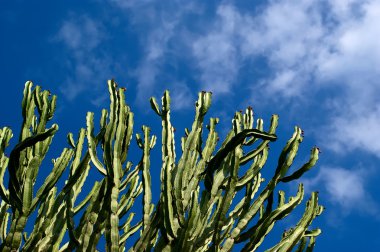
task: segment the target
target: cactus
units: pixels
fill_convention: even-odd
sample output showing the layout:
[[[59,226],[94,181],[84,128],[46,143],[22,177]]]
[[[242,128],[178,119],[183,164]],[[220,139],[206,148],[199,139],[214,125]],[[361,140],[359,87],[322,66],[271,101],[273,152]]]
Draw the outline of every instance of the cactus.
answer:
[[[56,105],[56,97],[29,82],[25,84],[22,112],[23,121],[18,142],[11,151],[9,157],[4,153],[14,133],[7,127],[0,129],[0,251],[97,251],[100,239],[104,234],[106,251],[125,251],[127,239],[139,232],[139,236],[129,251],[232,251],[235,244],[244,243],[242,251],[254,251],[258,249],[277,221],[286,217],[302,202],[304,195],[303,185],[299,183],[297,194],[286,200],[284,191],[275,191],[278,183],[288,183],[296,180],[313,167],[318,159],[319,149],[313,148],[308,162],[290,175],[289,171],[303,138],[303,132],[298,126],[281,152],[273,177],[265,184],[261,172],[267,160],[270,143],[277,139],[276,132],[279,117],[273,114],[268,131],[264,130],[263,119],[258,119],[255,126],[252,107],[248,107],[245,112],[236,112],[232,122],[232,128],[221,142],[216,130],[219,118],[210,118],[208,126],[204,126],[205,116],[211,105],[211,92],[200,92],[195,105],[195,117],[191,129],[186,129],[181,141],[181,155],[176,159],[174,128],[170,116],[170,93],[166,90],[159,105],[154,97],[150,101],[151,107],[162,121],[162,147],[161,190],[157,204],[152,203],[150,164],[150,154],[156,143],[157,137],[152,135],[149,127],[143,125],[141,133],[135,133],[136,144],[142,151],[140,162],[135,166],[127,159],[133,136],[133,114],[125,102],[124,88],[118,88],[114,80],[109,80],[108,85],[111,101],[109,110],[102,111],[98,132],[95,134],[94,113],[88,112],[86,119],[86,129],[80,129],[77,140],[72,133],[67,134],[68,145],[58,158],[52,160],[52,169],[40,188],[34,188],[38,173],[58,128],[56,124],[48,125],[53,117]],[[318,195],[314,191],[308,201],[303,215],[294,227],[286,231],[276,244],[266,251],[289,251],[295,248],[299,251],[312,251],[321,229],[308,230],[312,222],[324,209],[318,203]],[[92,188],[81,202],[76,202],[87,178],[94,168],[102,176],[101,180],[94,182]],[[142,220],[133,221],[135,213],[131,210],[142,193]],[[25,231],[27,221],[36,210],[33,230],[27,235]],[[62,189],[57,188],[57,182],[67,168],[69,174]],[[232,203],[238,192],[244,193],[244,197],[236,203]],[[7,187],[3,182],[6,170],[9,176]],[[239,170],[248,167],[244,174]],[[279,202],[274,206],[275,196]],[[70,239],[63,239],[66,233]],[[79,221],[73,221],[76,215]]]

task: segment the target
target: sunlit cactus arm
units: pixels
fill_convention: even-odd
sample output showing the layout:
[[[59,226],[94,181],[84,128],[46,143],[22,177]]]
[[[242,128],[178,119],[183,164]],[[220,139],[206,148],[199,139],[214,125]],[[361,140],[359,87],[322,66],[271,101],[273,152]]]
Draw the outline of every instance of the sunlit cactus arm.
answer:
[[[149,168],[150,170],[150,150],[154,147],[156,139],[157,138],[153,135],[151,139],[149,135],[150,133],[150,128],[145,126],[144,125],[142,129],[144,133],[143,154],[142,166],[143,181],[142,179],[143,187],[143,230],[146,229],[150,222],[151,218],[150,219],[151,211],[155,206],[150,202],[152,201],[151,182],[151,178]]]
[[[201,175],[204,170],[204,168],[209,161],[211,157],[211,156],[215,149],[218,142],[218,135],[216,131],[215,130],[216,124],[218,123],[219,119],[215,118],[210,118],[210,123],[208,126],[209,132],[204,149],[203,148],[202,154],[199,161],[195,166],[195,170],[192,174],[192,176],[189,176],[186,189],[183,196],[183,204],[186,208],[189,203],[190,197],[192,192],[195,190],[199,183],[201,178],[200,173]]]
[[[175,194],[172,194],[173,187],[172,180],[172,175],[175,171],[175,164],[174,135],[174,129],[170,121],[170,99],[169,92],[165,90],[162,100],[161,116],[162,120],[162,157],[163,165],[161,171],[161,190],[162,194],[160,200],[162,204],[162,209],[161,207],[162,214],[161,218],[163,218],[162,222],[161,231],[162,235],[166,235],[166,239],[170,240],[174,239],[177,235],[177,231],[179,227],[178,219],[173,215],[175,214],[176,206],[172,205],[173,195],[175,198]]]
[[[251,200],[252,200],[259,189],[260,185],[265,180],[262,178],[260,173],[258,173],[253,180],[253,181],[248,182],[246,185],[246,191],[245,196],[235,207],[229,214],[230,217],[237,218],[243,211],[247,211],[250,205]]]
[[[105,180],[102,180],[101,185],[99,189],[93,196],[84,214],[82,215],[79,226],[77,228],[75,233],[80,243],[79,248],[78,246],[77,251],[86,251],[90,245],[90,238],[93,233],[94,229],[94,225],[98,218],[98,216],[103,204],[106,186]],[[72,248],[75,246],[73,241],[70,240],[68,247]]]
[[[306,163],[299,169],[292,174],[288,176],[281,178],[280,181],[284,182],[288,182],[299,178],[306,172],[312,168],[316,163],[318,159],[319,153],[319,149],[316,147],[314,147],[311,151],[311,155],[309,161]]]
[[[7,211],[9,207],[9,203],[8,205],[5,201],[1,201],[0,208],[0,238],[1,242],[4,242],[6,237],[8,224],[9,217],[9,213]]]
[[[243,233],[236,239],[236,243],[241,242],[249,238],[250,240],[244,247],[242,251],[252,251],[256,250],[263,241],[266,235],[270,232],[274,225],[276,221],[282,219],[288,215],[292,211],[293,211],[296,206],[300,204],[303,198],[304,194],[303,184],[300,184],[298,190],[297,195],[291,198],[288,203],[284,203],[282,199],[283,199],[280,193],[280,200],[278,208],[271,212],[267,217],[262,219],[253,227],[249,229],[244,233]]]
[[[10,138],[12,137],[12,132],[9,128],[5,127],[2,129],[0,129],[0,198],[7,203],[10,204],[9,196],[9,192],[5,187],[3,182],[4,180],[4,176],[7,166],[8,166],[9,158],[5,156],[4,151],[6,146],[8,146]]]
[[[87,115],[86,119],[87,121],[87,136],[89,148],[88,147],[91,158],[91,160],[92,162],[99,171],[99,172],[105,176],[107,175],[107,172],[103,165],[98,158],[96,152],[96,146],[97,146],[95,138],[93,135],[94,126],[93,125],[93,115],[95,115],[91,112],[88,112]]]
[[[236,185],[238,180],[238,172],[240,165],[240,159],[242,155],[242,148],[237,147],[232,155],[231,162],[230,166],[232,170],[229,178],[229,182],[226,189],[225,193],[221,201],[221,205],[220,209],[216,209],[217,215],[215,223],[215,231],[213,237],[213,246],[211,249],[214,251],[219,251],[219,244],[221,243],[220,236],[219,238],[220,232],[217,231],[221,229],[226,223],[226,219],[225,217],[232,202],[235,192]]]
[[[45,232],[46,228],[50,225],[52,216],[56,213],[54,207],[53,207],[55,203],[55,197],[57,192],[57,188],[53,187],[44,201],[42,201],[39,207],[37,217],[34,226],[33,230],[24,245],[22,249],[22,251],[29,251],[36,246],[37,243],[45,236]]]
[[[116,94],[117,103],[118,107],[116,108],[118,113],[115,113],[115,117],[114,117],[116,129],[115,136],[115,140],[113,148],[113,154],[112,167],[107,167],[108,179],[110,194],[110,213],[109,219],[107,222],[106,234],[107,244],[107,250],[115,252],[119,250],[119,242],[120,238],[118,226],[119,226],[119,218],[118,214],[119,202],[118,202],[120,182],[122,175],[122,165],[121,161],[123,140],[126,127],[125,123],[126,119],[125,117],[126,113],[125,99],[123,90],[119,89],[117,94],[114,85],[111,90]],[[111,82],[109,86],[113,85]],[[110,137],[111,140],[114,137]],[[107,127],[112,123],[110,123]],[[106,144],[107,147],[107,141]]]
[[[282,252],[289,251],[293,249],[301,239],[304,235],[308,227],[315,218],[317,216],[323,211],[323,207],[318,205],[318,197],[316,192],[313,192],[310,199],[307,202],[305,211],[302,217],[294,229],[293,229],[275,246],[267,250],[269,252],[275,251]]]
[[[36,194],[35,198],[33,198],[30,209],[28,210],[30,211],[34,210],[37,205],[38,204],[39,204],[42,199],[47,196],[48,193],[51,189],[56,183],[61,176],[63,172],[68,165],[73,155],[73,151],[65,148],[60,156],[55,163],[52,171],[46,179],[42,186],[39,189]]]
[[[239,190],[250,182],[253,178],[258,175],[265,164],[267,160],[269,149],[270,148],[266,147],[255,157],[247,172],[241,177],[240,177],[238,182],[237,183],[237,190]]]
[[[159,214],[161,213],[160,208],[160,204],[159,202],[156,208],[157,209],[153,213],[152,219],[149,226],[141,232],[140,238],[138,239],[132,248],[130,248],[128,252],[138,252],[151,251],[151,249],[156,240],[159,228],[160,216]]]
[[[135,233],[142,227],[143,223],[144,222],[140,221],[138,223],[131,227],[124,229],[124,233],[120,238],[119,246],[122,247],[126,246],[125,245],[126,240]]]

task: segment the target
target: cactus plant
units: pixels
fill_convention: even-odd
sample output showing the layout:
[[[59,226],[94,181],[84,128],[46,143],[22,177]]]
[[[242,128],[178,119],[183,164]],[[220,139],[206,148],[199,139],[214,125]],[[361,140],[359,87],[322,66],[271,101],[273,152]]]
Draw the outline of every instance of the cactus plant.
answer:
[[[140,234],[129,251],[226,251],[232,251],[235,244],[244,243],[242,251],[256,251],[277,222],[286,217],[301,203],[304,196],[303,184],[299,184],[297,194],[286,200],[284,191],[276,191],[277,184],[295,181],[316,164],[319,152],[318,148],[313,148],[308,162],[289,176],[289,171],[303,138],[303,131],[298,126],[281,153],[273,176],[265,185],[261,172],[267,160],[270,142],[275,141],[278,116],[273,114],[268,131],[264,130],[263,119],[258,119],[255,126],[252,107],[248,107],[244,113],[237,112],[232,121],[232,127],[224,140],[220,142],[216,127],[220,119],[211,117],[208,126],[204,126],[205,116],[211,105],[211,92],[200,92],[195,107],[195,118],[190,130],[185,129],[185,134],[181,139],[181,154],[178,160],[176,155],[174,129],[170,119],[171,105],[169,92],[165,91],[160,106],[154,97],[150,99],[151,106],[162,122],[162,147],[161,192],[157,204],[152,203],[150,164],[150,154],[156,143],[157,138],[146,125],[142,127],[142,134],[135,134],[136,143],[142,152],[141,160],[134,168],[128,157],[133,135],[133,114],[125,102],[124,89],[119,87],[112,79],[108,83],[111,103],[109,111],[102,111],[98,133],[94,133],[94,113],[88,112],[86,120],[86,129],[80,129],[77,140],[72,133],[68,133],[68,146],[58,158],[52,160],[52,170],[39,189],[34,189],[39,169],[42,165],[58,127],[55,123],[50,128],[46,127],[53,117],[56,105],[56,97],[29,82],[25,84],[22,106],[23,122],[18,142],[7,158],[5,151],[13,135],[8,127],[0,128],[0,251],[96,251],[101,238],[104,234],[106,251],[125,251],[127,240],[136,233]],[[312,251],[321,229],[309,230],[312,221],[323,212],[323,207],[319,205],[317,192],[313,192],[307,202],[304,213],[294,228],[284,232],[283,237],[267,251],[289,251],[296,247],[298,251]],[[103,176],[100,181],[95,181],[92,188],[80,203],[76,201],[92,168]],[[131,224],[135,215],[131,210],[137,198],[142,193],[142,219],[135,224]],[[37,212],[33,228],[29,235],[25,232],[26,222],[36,210]],[[58,189],[57,184],[65,169],[70,169],[63,189]],[[241,192],[245,196],[237,203],[232,203],[236,195]],[[4,186],[4,177],[7,170],[9,177],[8,186]],[[240,170],[246,165],[250,167],[242,175]],[[76,224],[73,218],[81,212],[81,216]],[[273,204],[277,192],[278,206]],[[207,139],[202,138],[207,128]],[[65,233],[70,238],[65,241]]]

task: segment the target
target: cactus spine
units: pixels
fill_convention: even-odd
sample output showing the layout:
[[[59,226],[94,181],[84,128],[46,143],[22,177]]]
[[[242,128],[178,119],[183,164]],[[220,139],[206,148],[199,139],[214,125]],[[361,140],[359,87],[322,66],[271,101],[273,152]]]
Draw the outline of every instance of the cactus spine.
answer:
[[[224,141],[220,141],[216,129],[219,119],[210,117],[208,126],[204,126],[205,116],[211,105],[211,92],[200,92],[195,107],[195,117],[192,126],[181,139],[181,156],[176,160],[174,128],[170,116],[170,95],[166,90],[159,105],[154,97],[150,99],[151,106],[162,122],[162,147],[161,192],[157,206],[152,203],[150,164],[150,154],[156,143],[157,137],[152,135],[149,127],[143,125],[141,134],[135,133],[136,143],[143,153],[140,162],[135,166],[127,160],[133,134],[133,114],[125,102],[124,88],[117,88],[115,81],[109,80],[108,85],[111,101],[109,110],[102,110],[99,129],[95,135],[94,114],[89,112],[86,118],[86,129],[80,129],[77,139],[70,132],[67,137],[69,147],[64,149],[59,157],[53,160],[51,171],[40,188],[34,189],[39,169],[42,165],[57,130],[57,124],[47,127],[53,117],[56,105],[56,97],[29,82],[25,84],[22,106],[23,122],[18,142],[7,157],[5,151],[13,135],[12,131],[7,127],[0,129],[0,251],[96,251],[101,236],[105,235],[106,251],[125,251],[127,240],[140,230],[140,236],[129,251],[232,251],[235,244],[244,243],[243,251],[256,251],[277,221],[286,217],[302,202],[304,195],[303,185],[299,184],[297,194],[286,200],[284,191],[275,191],[278,183],[288,183],[296,180],[313,167],[318,159],[319,149],[313,148],[308,162],[293,173],[288,174],[303,138],[302,130],[297,127],[281,153],[273,177],[265,184],[261,172],[267,160],[270,142],[275,141],[278,116],[273,114],[268,131],[264,130],[263,120],[258,119],[255,126],[252,108],[248,107],[245,113],[237,112],[232,121],[232,127]],[[285,231],[280,241],[267,251],[288,251],[296,247],[298,251],[312,251],[321,229],[308,230],[312,222],[324,210],[318,203],[318,195],[314,191],[308,201],[303,215],[294,228]],[[94,168],[104,178],[94,182],[92,188],[81,202],[76,202],[86,180]],[[135,213],[131,211],[136,199],[142,193],[142,220],[133,223]],[[37,214],[33,229],[28,236],[25,232],[26,223],[35,210]],[[66,169],[70,170],[63,189],[57,189],[57,183]],[[245,196],[236,203],[231,204],[238,192],[243,192]],[[6,170],[9,176],[8,186],[3,185]],[[74,223],[74,217],[82,212],[79,223]],[[242,174],[241,169],[245,164],[248,169]],[[70,239],[64,244],[65,233]],[[277,207],[274,202],[277,196]],[[205,141],[202,137],[207,133]],[[248,227],[255,220],[255,224]]]

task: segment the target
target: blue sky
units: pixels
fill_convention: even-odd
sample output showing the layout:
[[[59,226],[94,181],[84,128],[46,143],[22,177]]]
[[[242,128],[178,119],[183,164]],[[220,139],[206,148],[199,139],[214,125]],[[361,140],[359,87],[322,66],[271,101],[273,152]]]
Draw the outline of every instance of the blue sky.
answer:
[[[57,154],[65,145],[65,137],[68,132],[77,133],[80,127],[85,127],[86,111],[93,111],[99,116],[102,107],[109,107],[106,80],[112,78],[127,89],[126,98],[136,115],[135,132],[144,124],[151,126],[155,134],[160,135],[160,120],[150,109],[148,99],[152,96],[160,97],[165,89],[170,89],[173,101],[173,124],[182,135],[183,127],[189,127],[193,116],[193,105],[199,90],[213,91],[213,106],[209,115],[220,117],[219,131],[223,133],[229,128],[234,111],[244,109],[249,105],[268,123],[272,113],[280,114],[279,139],[273,146],[271,156],[275,160],[264,168],[270,172],[281,148],[291,135],[295,124],[305,129],[305,138],[296,164],[306,161],[311,147],[317,144],[322,151],[318,165],[306,175],[303,181],[309,193],[313,190],[320,190],[320,200],[327,210],[314,223],[324,230],[317,240],[316,251],[380,251],[380,170],[379,166],[380,150],[380,50],[379,37],[380,0],[314,0],[230,1],[187,1],[179,0],[157,1],[148,0],[26,1],[0,1],[0,88],[0,127],[10,125],[17,133],[21,122],[21,102],[24,83],[29,80],[58,95],[58,107],[55,120],[60,126],[52,152]],[[160,164],[158,145],[152,161],[157,163],[152,169],[153,179],[158,179]],[[296,223],[297,217],[280,224],[280,229]],[[279,236],[269,236],[267,244],[273,244],[279,240]],[[291,194],[295,187],[283,187]],[[157,191],[159,181],[152,181]],[[136,150],[134,160],[141,156]]]

